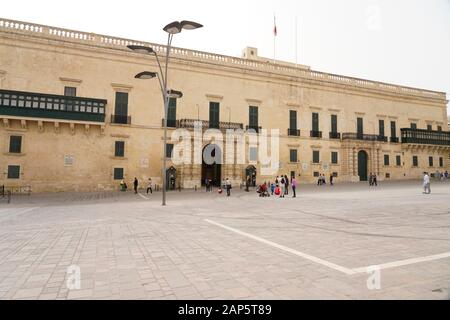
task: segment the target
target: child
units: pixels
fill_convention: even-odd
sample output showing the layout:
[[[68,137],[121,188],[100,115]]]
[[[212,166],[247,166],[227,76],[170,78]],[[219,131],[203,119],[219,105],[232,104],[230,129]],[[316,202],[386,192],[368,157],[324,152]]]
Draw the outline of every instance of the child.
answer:
[[[273,195],[275,190],[275,184],[273,183],[271,183],[271,195]]]

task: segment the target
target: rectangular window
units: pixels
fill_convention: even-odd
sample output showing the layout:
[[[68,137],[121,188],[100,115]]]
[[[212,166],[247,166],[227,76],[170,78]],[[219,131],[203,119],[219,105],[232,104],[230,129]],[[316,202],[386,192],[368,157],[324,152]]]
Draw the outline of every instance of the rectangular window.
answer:
[[[437,126],[437,131],[442,132],[442,126]]]
[[[415,123],[411,123],[411,129],[416,130],[417,128],[417,124]]]
[[[64,86],[64,96],[75,97],[77,96],[77,88],[75,87],[70,87],[66,86],[65,88]]]
[[[318,132],[319,130],[319,114],[317,113],[312,113],[312,131]]]
[[[363,118],[357,118],[357,135],[359,136],[363,136],[364,132],[363,122]]]
[[[249,158],[251,162],[256,162],[258,159],[258,148],[256,147],[250,147],[249,151],[250,155],[249,153]]]
[[[439,160],[439,165],[441,168],[444,167],[444,161],[443,157],[440,157]]]
[[[298,111],[290,110],[289,119],[289,128],[292,130],[297,130],[297,112]]]
[[[333,172],[332,174],[334,178],[337,178],[338,176],[338,172]]]
[[[313,163],[320,163],[320,152],[318,151],[313,151]]]
[[[319,172],[315,172],[313,173],[314,177],[319,177],[320,173]]]
[[[331,160],[332,164],[338,164],[338,152],[331,152]]]
[[[434,160],[432,156],[430,156],[429,159],[429,167],[433,167],[434,165]]]
[[[385,124],[384,120],[379,120],[379,136],[384,137],[385,135]]]
[[[401,156],[399,155],[397,155],[396,158],[396,166],[400,166],[398,167],[402,166],[401,160]]]
[[[129,97],[128,93],[122,92],[116,92],[115,99],[115,115],[117,116],[121,116],[125,117],[128,116],[128,101]]]
[[[298,151],[296,149],[292,149],[291,151],[290,149],[290,162],[293,163],[297,163],[298,161]]]
[[[418,167],[418,156],[413,156],[413,167]]]
[[[337,115],[331,115],[331,131],[332,133],[336,133],[338,132],[337,123]]]
[[[166,158],[167,158],[171,159],[173,155],[173,153],[174,145],[172,144],[166,144]]]
[[[10,141],[9,152],[12,153],[21,153],[22,140],[22,136],[10,136]]]
[[[433,129],[432,130],[432,125],[427,125],[427,129],[428,131],[432,131]]]
[[[391,136],[392,138],[396,138],[397,137],[396,132],[396,123],[395,121],[391,121]]]
[[[120,180],[124,179],[124,169],[122,168],[114,168],[114,180]]]
[[[167,117],[167,127],[174,128],[176,127],[176,121],[177,99],[175,98],[170,98],[169,101]]]
[[[115,157],[123,157],[125,156],[124,152],[125,146],[125,142],[123,141],[116,141],[115,144]]]
[[[252,106],[250,106],[249,109],[249,127],[254,129],[257,130],[258,126],[258,107]]]
[[[291,179],[296,177],[296,172],[295,171],[291,171],[290,174]]]
[[[220,119],[220,104],[216,102],[210,102],[209,118],[210,124],[210,128],[212,128],[219,129]]]
[[[390,159],[389,155],[384,155],[384,164],[385,166],[389,166],[390,164]]]
[[[20,179],[20,166],[14,165],[9,165],[8,167],[8,171],[7,178],[10,179]]]

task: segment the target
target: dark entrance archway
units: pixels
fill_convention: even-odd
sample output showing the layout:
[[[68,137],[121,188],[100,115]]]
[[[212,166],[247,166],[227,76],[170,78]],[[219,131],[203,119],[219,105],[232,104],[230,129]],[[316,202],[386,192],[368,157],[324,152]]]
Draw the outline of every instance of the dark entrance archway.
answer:
[[[170,167],[166,172],[166,189],[169,190],[175,190],[176,188],[176,181],[177,171],[174,167]]]
[[[358,153],[358,174],[360,178],[360,181],[368,181],[368,153],[362,150]]]
[[[255,187],[256,185],[256,179],[257,171],[255,167],[253,166],[248,166],[246,170],[246,180],[249,176],[250,180],[250,185],[251,187]]]
[[[217,187],[221,186],[221,173],[222,165],[216,161],[212,163],[206,161],[205,156],[209,158],[216,159],[222,159],[222,151],[219,146],[215,145],[208,145],[203,149],[202,156],[203,161],[202,164],[202,174],[201,183],[203,187],[205,184],[205,180],[207,179],[211,180],[213,185]],[[210,154],[204,154],[208,152]]]

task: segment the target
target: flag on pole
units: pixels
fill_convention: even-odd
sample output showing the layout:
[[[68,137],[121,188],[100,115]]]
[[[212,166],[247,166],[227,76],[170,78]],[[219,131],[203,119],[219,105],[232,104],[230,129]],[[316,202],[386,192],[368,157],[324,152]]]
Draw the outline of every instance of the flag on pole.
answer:
[[[274,36],[277,36],[277,32],[276,19],[275,14],[274,17],[274,28],[273,33],[274,31]]]

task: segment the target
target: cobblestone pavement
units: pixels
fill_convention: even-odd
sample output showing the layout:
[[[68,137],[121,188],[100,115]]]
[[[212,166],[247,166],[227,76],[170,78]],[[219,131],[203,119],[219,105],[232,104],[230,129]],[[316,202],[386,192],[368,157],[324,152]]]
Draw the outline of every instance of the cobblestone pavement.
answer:
[[[385,183],[371,190],[367,184],[344,184],[333,187],[301,186],[297,198],[258,198],[255,192],[246,193],[241,190],[233,190],[231,198],[215,193],[187,191],[168,193],[168,207],[160,207],[161,193],[135,195],[131,193],[47,194],[13,197],[11,204],[0,203],[0,299],[400,299],[450,299],[450,184],[433,183],[431,195],[423,195],[420,182]],[[80,290],[68,290],[67,280],[74,280],[68,270],[69,266],[79,266],[81,273]],[[379,273],[366,273],[372,264],[381,268]],[[381,289],[376,288],[378,278]]]

